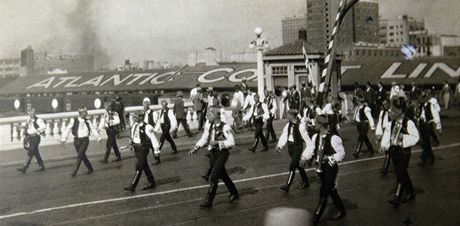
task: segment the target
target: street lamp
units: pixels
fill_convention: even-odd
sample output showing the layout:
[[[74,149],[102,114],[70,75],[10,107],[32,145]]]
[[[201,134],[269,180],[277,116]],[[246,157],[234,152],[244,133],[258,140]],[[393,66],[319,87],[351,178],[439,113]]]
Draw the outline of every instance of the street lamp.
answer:
[[[263,100],[264,94],[264,90],[265,84],[264,79],[263,56],[263,50],[268,47],[268,41],[265,40],[261,38],[261,35],[263,31],[262,28],[258,27],[255,29],[256,39],[256,40],[250,42],[249,47],[251,49],[256,49],[257,51],[257,71],[258,89],[258,93],[261,99],[262,100]]]

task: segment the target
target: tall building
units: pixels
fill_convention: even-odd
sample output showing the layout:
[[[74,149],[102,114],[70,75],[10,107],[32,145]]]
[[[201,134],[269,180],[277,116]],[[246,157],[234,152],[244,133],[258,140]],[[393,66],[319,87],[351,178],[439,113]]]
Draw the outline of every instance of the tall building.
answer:
[[[378,0],[362,0],[357,3],[348,11],[341,24],[338,39],[338,50],[341,51],[350,50],[356,42],[360,42],[375,43],[379,42],[379,33]],[[313,44],[318,49],[325,50],[330,39],[337,12],[339,6],[340,0],[306,0],[307,4],[307,41]]]
[[[194,66],[198,64],[213,65],[217,65],[220,60],[217,53],[216,49],[212,47],[209,47],[201,51],[195,51],[189,54],[188,59],[188,65],[190,66]]]
[[[21,69],[20,63],[20,59],[18,58],[3,58],[5,59],[0,59],[0,78],[2,79],[7,78],[11,78],[20,76],[20,67]]]
[[[302,29],[306,30],[307,22],[307,18],[305,17],[296,18],[298,17],[292,17],[294,18],[286,18],[282,20],[282,41],[283,45],[289,43],[296,42],[294,41],[298,40],[299,35],[299,31]]]
[[[28,76],[28,75],[32,75],[34,72],[34,52],[31,46],[29,45],[26,49],[22,50],[21,51],[21,56],[20,60],[21,60],[20,64],[21,68],[21,75]]]
[[[58,70],[64,70],[70,73],[77,72],[89,72],[94,71],[94,57],[91,55],[51,55],[46,53],[42,54],[34,57],[34,74],[45,74],[51,71]]]
[[[441,34],[443,35],[434,35],[433,38],[433,45],[432,50],[433,56],[460,56],[460,36],[456,35],[447,35]]]
[[[394,59],[403,58],[400,46],[394,45],[373,43],[356,42],[350,51],[349,49],[344,55],[346,60],[365,60],[370,59],[374,60],[379,59]]]

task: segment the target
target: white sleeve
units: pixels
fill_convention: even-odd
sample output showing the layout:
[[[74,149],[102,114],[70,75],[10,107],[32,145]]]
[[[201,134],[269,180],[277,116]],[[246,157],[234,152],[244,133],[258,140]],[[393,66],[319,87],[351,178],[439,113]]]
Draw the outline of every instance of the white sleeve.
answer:
[[[170,131],[174,131],[177,127],[177,120],[172,110],[170,110],[172,109],[168,110],[168,116],[170,120],[171,126]]]
[[[154,149],[154,150],[158,150],[159,148],[159,143],[154,133],[154,129],[150,124],[146,124],[145,129],[146,134],[150,139],[152,145]]]
[[[243,121],[249,121],[252,116],[254,105],[252,105],[249,110],[243,117]]]
[[[114,120],[113,118],[112,126],[115,126],[120,124],[120,118],[118,114],[119,113],[113,112],[114,116],[113,114]]]
[[[101,118],[99,125],[99,130],[103,130],[105,127],[105,119],[106,121],[105,116],[106,118],[106,113],[104,113]]]
[[[419,133],[416,127],[414,122],[412,120],[408,120],[407,125],[407,130],[408,134],[403,134],[403,147],[405,148],[413,146],[418,142],[419,138]]]
[[[66,128],[63,132],[61,136],[61,141],[66,141],[67,138],[74,124],[74,118],[71,118],[69,122],[69,123]]]
[[[225,140],[223,141],[219,141],[219,145],[220,149],[229,148],[234,146],[235,144],[235,142],[231,127],[227,124],[225,124],[223,128],[223,132],[225,137]]]
[[[310,145],[311,141],[311,140],[308,134],[306,127],[306,123],[302,121],[301,120],[299,127],[299,131],[302,137],[305,142],[305,145]]]
[[[96,129],[96,128],[95,124],[94,126],[92,122],[88,121],[88,124],[90,128],[92,134],[98,138],[100,138],[100,134],[99,133]]]
[[[271,111],[272,114],[275,115],[276,115],[276,112],[278,108],[277,104],[275,99],[273,97],[272,103],[273,107]]]
[[[430,108],[433,118],[434,122],[436,126],[436,130],[437,128],[438,130],[442,128],[441,123],[439,112],[436,108],[435,104],[430,104]]]
[[[317,135],[318,134],[314,134],[312,137],[311,142],[310,144],[307,144],[302,154],[301,159],[304,160],[308,160],[312,158],[314,153],[315,146]]]
[[[383,130],[382,126],[383,120],[383,111],[381,111],[379,115],[377,124],[375,133],[378,137],[379,136],[383,135]]]
[[[262,107],[264,111],[263,118],[264,122],[265,121],[270,118],[269,113],[268,106],[264,103],[262,103]]]
[[[279,138],[278,142],[277,147],[282,148],[286,145],[288,139],[287,134],[288,136],[288,132],[289,122],[284,128],[282,133],[280,137]]]
[[[207,146],[209,134],[210,124],[209,122],[206,122],[203,132],[202,137],[199,139],[195,145],[197,148],[201,148],[205,146],[206,144]]]
[[[335,151],[336,152],[333,156],[334,160],[338,162],[342,161],[345,155],[345,152],[344,147],[342,143],[342,139],[338,136],[337,135],[333,135],[331,138],[331,144]]]
[[[38,118],[37,121],[37,123],[39,128],[37,130],[38,133],[40,133],[44,132],[46,128],[46,124],[45,124],[43,119]]]
[[[372,130],[375,129],[375,126],[373,118],[371,114],[371,109],[369,107],[365,107],[365,114],[369,122],[369,125]]]
[[[389,122],[386,126],[386,128],[384,129],[382,138],[381,143],[381,149],[386,150],[388,150],[390,146],[391,131],[392,123],[393,122]]]

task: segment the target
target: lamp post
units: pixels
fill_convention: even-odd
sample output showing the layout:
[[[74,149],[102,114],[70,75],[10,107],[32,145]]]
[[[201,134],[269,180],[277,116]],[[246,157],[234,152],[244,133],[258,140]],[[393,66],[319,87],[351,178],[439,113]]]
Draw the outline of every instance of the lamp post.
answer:
[[[260,97],[261,100],[263,100],[265,83],[264,79],[263,56],[263,50],[268,47],[268,41],[265,40],[261,38],[261,35],[263,31],[262,28],[258,27],[255,29],[256,39],[256,40],[250,42],[249,48],[252,49],[256,49],[257,51],[257,73],[258,89],[258,93]]]

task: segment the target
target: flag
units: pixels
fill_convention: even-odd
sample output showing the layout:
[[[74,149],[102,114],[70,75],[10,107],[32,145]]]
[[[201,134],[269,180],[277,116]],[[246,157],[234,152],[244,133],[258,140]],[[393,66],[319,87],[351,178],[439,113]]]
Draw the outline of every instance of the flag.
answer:
[[[309,64],[309,61],[306,50],[304,45],[302,46],[302,50],[305,60],[305,66],[307,70],[308,74],[308,78],[309,82],[310,82],[315,86],[316,86],[316,82],[314,81],[317,80],[313,78],[313,76],[312,71],[313,71],[311,67],[311,64]]]

